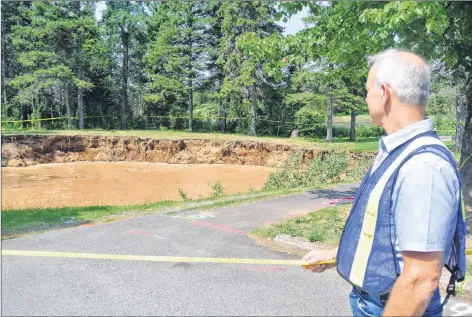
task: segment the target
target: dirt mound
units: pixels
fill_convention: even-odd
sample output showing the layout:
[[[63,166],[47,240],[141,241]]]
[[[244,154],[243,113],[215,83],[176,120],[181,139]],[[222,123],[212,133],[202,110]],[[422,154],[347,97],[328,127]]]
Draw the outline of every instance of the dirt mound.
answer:
[[[273,167],[280,167],[297,151],[303,158],[302,162],[308,163],[317,155],[325,155],[329,150],[314,150],[300,149],[286,145],[248,141],[200,140],[167,140],[133,137],[91,136],[69,136],[17,135],[15,136],[2,136],[2,166],[14,167],[35,165],[39,164],[84,161],[103,161],[107,162],[120,161],[155,162],[175,164],[231,164]],[[350,153],[351,159],[369,159],[373,158],[373,153]]]

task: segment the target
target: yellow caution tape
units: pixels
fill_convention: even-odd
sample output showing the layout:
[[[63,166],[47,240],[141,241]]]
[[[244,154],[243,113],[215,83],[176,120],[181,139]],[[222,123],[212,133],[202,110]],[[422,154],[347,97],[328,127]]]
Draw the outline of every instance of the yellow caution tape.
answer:
[[[465,164],[472,156],[472,154],[470,155],[464,160],[459,169],[459,171],[463,168]]]
[[[67,119],[79,119],[79,117],[75,117],[56,117],[48,118],[34,119],[16,120],[2,121],[2,124],[7,123],[16,123],[29,122],[48,121],[58,120]],[[101,118],[101,116],[86,116],[88,117],[84,117],[84,119],[93,118]]]
[[[7,123],[19,123],[28,122],[49,121],[67,119],[79,119],[79,117],[76,116],[72,117],[58,117],[50,118],[34,119],[16,120],[2,121],[2,124]],[[216,119],[220,120],[221,119],[231,120],[250,119],[248,118],[229,117],[215,116],[194,116],[193,119],[199,119],[203,120],[210,119]],[[137,118],[156,118],[177,119],[188,119],[190,116],[140,116]],[[259,121],[264,121],[277,123],[281,123],[294,124],[293,122],[271,120],[267,119],[257,118],[255,119]],[[122,118],[115,116],[85,116],[84,119],[95,118]]]

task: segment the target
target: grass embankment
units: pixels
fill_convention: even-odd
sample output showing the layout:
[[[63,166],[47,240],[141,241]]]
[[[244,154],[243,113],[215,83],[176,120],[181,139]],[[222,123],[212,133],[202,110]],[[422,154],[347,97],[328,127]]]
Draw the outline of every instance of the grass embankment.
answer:
[[[293,237],[299,237],[304,238],[311,242],[320,242],[332,245],[338,245],[346,219],[352,205],[350,203],[345,205],[335,206],[331,206],[311,213],[306,216],[302,216],[291,219],[285,220],[281,222],[273,224],[265,228],[257,229],[252,232],[255,236],[272,239],[281,234],[289,235]]]

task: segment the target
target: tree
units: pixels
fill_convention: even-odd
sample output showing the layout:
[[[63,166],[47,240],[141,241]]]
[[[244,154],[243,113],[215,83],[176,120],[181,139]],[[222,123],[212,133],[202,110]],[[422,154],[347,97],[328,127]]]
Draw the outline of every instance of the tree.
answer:
[[[316,112],[326,118],[326,141],[332,141],[333,135],[333,115],[337,112],[353,109],[357,109],[361,103],[361,98],[350,93],[344,82],[340,79],[335,77],[327,64],[311,62],[304,66],[294,75],[293,84],[293,88],[295,91],[287,96],[287,102],[296,107],[300,107],[297,113],[297,123],[303,123],[306,127],[306,123],[301,118],[302,113],[306,114],[311,113],[312,118],[316,118]],[[321,122],[315,121],[312,126],[303,128],[299,125],[299,129],[312,131],[316,130],[316,125],[320,125]]]
[[[467,204],[472,205],[472,151],[472,102],[470,97],[472,93],[472,31],[472,21],[470,17],[472,13],[472,3],[464,2],[413,2],[391,3],[386,4],[382,9],[378,8],[369,10],[360,15],[360,20],[377,28],[375,33],[386,34],[395,34],[399,47],[412,49],[430,59],[440,59],[448,69],[453,72],[458,82],[462,82],[461,93],[456,104],[458,113],[461,113],[463,108],[467,109],[465,117],[464,131],[462,137],[462,146],[460,163],[464,187],[464,197]],[[379,23],[379,21],[390,21],[387,23]],[[462,129],[458,128],[459,134]]]
[[[177,102],[182,103],[183,92],[186,91],[187,108],[189,116],[188,127],[189,132],[193,130],[194,92],[202,83],[204,75],[204,61],[208,55],[208,37],[206,31],[209,27],[210,19],[208,15],[211,4],[207,2],[181,1],[166,2],[159,5],[153,16],[156,29],[152,31],[154,35],[150,42],[146,58],[146,62],[150,75],[150,83],[151,93],[146,95],[147,101],[156,102],[162,101],[162,95],[171,94],[175,96]]]
[[[77,97],[79,120],[79,128],[84,129],[84,115],[83,90],[93,87],[92,83],[85,78],[86,61],[82,53],[83,42],[95,33],[95,24],[92,7],[88,4],[79,2],[63,3],[34,2],[31,6],[21,8],[21,15],[32,22],[27,25],[17,25],[13,27],[12,42],[18,52],[18,62],[23,68],[23,74],[16,76],[9,84],[18,90],[15,100],[23,105],[31,105],[34,114],[40,117],[44,107],[48,105],[47,100],[60,95],[63,91],[66,98],[66,115],[71,117],[71,111],[69,106],[68,91],[72,88],[77,89]],[[49,102],[50,114],[54,117],[53,102]],[[71,127],[70,118],[67,126]]]
[[[301,34],[314,42],[314,54],[327,54],[330,61],[337,62],[346,72],[348,77],[350,71],[362,69],[366,63],[364,58],[366,54],[372,54],[386,48],[394,47],[412,50],[431,60],[441,60],[447,68],[463,78],[462,96],[470,96],[471,92],[472,72],[472,21],[470,17],[472,13],[472,4],[467,2],[335,2],[326,6],[315,3],[308,4],[300,3],[284,3],[280,5],[289,16],[305,5],[309,5],[316,26]],[[471,98],[464,97],[460,100],[465,103],[466,113],[460,163],[464,180],[465,198],[468,204],[472,204],[472,140],[472,105]],[[365,68],[359,72],[353,72],[354,78],[359,78],[358,74],[366,73]],[[462,107],[459,101],[458,108]]]
[[[129,103],[129,92],[131,82],[139,82],[143,80],[142,75],[143,71],[142,62],[146,38],[146,22],[147,18],[146,9],[143,3],[139,2],[123,1],[108,1],[103,15],[103,19],[101,25],[105,50],[111,53],[112,59],[111,67],[113,71],[113,75],[120,84],[120,95],[117,99],[121,105],[121,130],[127,129],[127,121],[128,115],[132,115],[132,109]]]
[[[1,87],[2,93],[1,97],[2,105],[2,114],[7,117],[19,118],[23,120],[27,119],[25,108],[15,109],[10,99],[15,95],[15,92],[11,90],[12,86],[8,85],[9,81],[21,73],[21,66],[18,62],[18,52],[13,45],[12,38],[13,27],[16,25],[26,25],[30,23],[30,20],[26,16],[21,14],[21,11],[32,4],[28,2],[24,3],[18,2],[2,2],[1,5],[1,61]]]
[[[223,65],[225,76],[220,93],[225,98],[236,100],[244,99],[249,101],[249,115],[250,119],[249,128],[249,135],[257,135],[256,126],[257,112],[258,106],[257,99],[263,91],[263,87],[267,85],[268,77],[262,69],[262,65],[256,56],[247,55],[249,52],[256,53],[251,47],[255,42],[244,44],[245,40],[243,40],[238,48],[238,40],[244,36],[263,38],[270,36],[272,34],[281,34],[281,28],[273,22],[276,13],[273,1],[253,1],[237,2],[223,1],[218,13],[222,20],[222,29],[223,37],[219,45],[219,54],[218,63]]]

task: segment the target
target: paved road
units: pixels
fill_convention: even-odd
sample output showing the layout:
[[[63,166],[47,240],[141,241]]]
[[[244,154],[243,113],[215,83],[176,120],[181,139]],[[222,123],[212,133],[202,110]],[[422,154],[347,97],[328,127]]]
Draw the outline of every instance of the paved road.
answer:
[[[252,265],[173,262],[156,262],[71,258],[2,256],[2,315],[197,315],[351,315],[348,300],[349,286],[332,270],[322,275],[305,272],[297,266]],[[263,248],[247,237],[246,232],[269,223],[302,214],[324,206],[330,199],[353,196],[355,186],[344,185],[332,190],[315,191],[253,203],[221,208],[203,212],[180,212],[170,215],[154,215],[88,227],[77,227],[38,235],[3,241],[2,249],[112,254],[273,259],[300,259],[290,255]],[[448,314],[453,315],[472,315],[472,306],[452,300]]]

